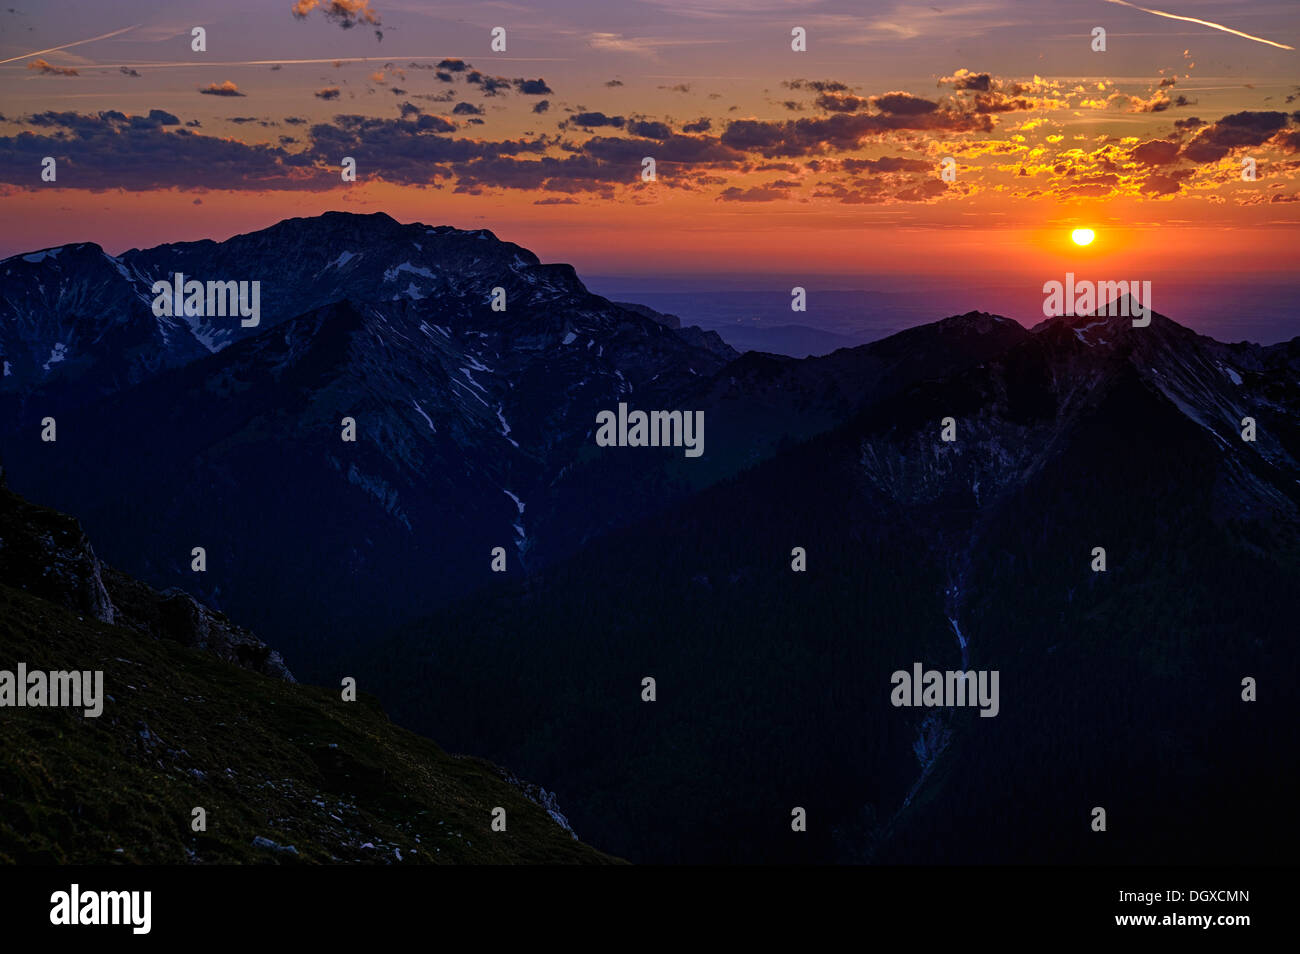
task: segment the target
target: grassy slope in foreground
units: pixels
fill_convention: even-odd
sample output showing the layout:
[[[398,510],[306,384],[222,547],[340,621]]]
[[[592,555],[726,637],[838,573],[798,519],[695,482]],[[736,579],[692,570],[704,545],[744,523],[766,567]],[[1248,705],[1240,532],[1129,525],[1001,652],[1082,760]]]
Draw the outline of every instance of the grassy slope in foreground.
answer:
[[[0,708],[0,863],[144,863],[373,862],[408,863],[600,863],[614,860],[575,840],[486,761],[446,754],[433,742],[394,726],[371,699],[343,703],[340,691],[295,685],[227,664],[201,651],[97,622],[0,583],[0,669],[103,669],[106,701],[98,719],[70,709]],[[507,809],[507,832],[490,831],[490,812],[496,805]],[[207,832],[191,832],[191,812],[195,806],[207,809]],[[254,846],[257,836],[297,851]]]

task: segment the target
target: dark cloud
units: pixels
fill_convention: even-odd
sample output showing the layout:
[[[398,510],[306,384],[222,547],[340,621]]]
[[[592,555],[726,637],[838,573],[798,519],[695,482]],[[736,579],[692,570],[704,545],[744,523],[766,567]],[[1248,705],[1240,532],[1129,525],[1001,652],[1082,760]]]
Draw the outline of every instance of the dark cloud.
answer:
[[[1182,130],[1192,130],[1207,125],[1205,121],[1197,117],[1187,117],[1187,118],[1176,120],[1174,124],[1175,129]]]
[[[984,115],[977,116],[944,110],[934,110],[924,114],[896,115],[837,114],[829,117],[777,121],[737,120],[730,123],[720,139],[724,145],[744,151],[755,151],[769,158],[812,154],[855,148],[867,137],[898,131],[944,131],[948,132],[991,131],[993,127],[991,118]]]
[[[548,86],[544,80],[540,78],[533,80],[520,78],[514,80],[515,88],[521,93],[525,95],[549,95],[553,94],[553,90]]]
[[[624,85],[623,81],[616,79],[612,79],[603,84],[608,87],[620,87]]]
[[[992,88],[992,77],[988,72],[976,74],[960,69],[956,75],[940,80],[940,85],[949,84],[955,90],[967,90],[981,92],[989,92]]]
[[[476,70],[472,70],[466,76],[466,82],[480,86],[485,96],[499,96],[503,90],[508,90],[511,86],[511,81],[504,77],[485,75]]]
[[[901,202],[927,202],[947,192],[948,186],[938,178],[924,180],[917,184],[896,193],[894,199]]]
[[[228,97],[242,97],[246,95],[239,91],[237,85],[233,82],[228,80],[220,84],[212,83],[207,87],[203,87],[199,89],[200,94]]]
[[[550,108],[550,104],[549,100],[541,100],[533,105],[531,112],[539,114],[547,112]]]
[[[768,186],[757,186],[744,189],[737,187],[731,187],[726,189],[717,197],[717,201],[756,202],[763,202],[780,200],[789,198],[789,193],[785,189],[775,188]]]
[[[671,135],[653,145],[653,155],[659,163],[680,163],[685,164],[724,163],[736,165],[744,158],[741,153],[723,144],[715,137]],[[594,137],[581,145],[582,154],[601,160],[623,165],[627,164],[638,165],[647,153],[647,145],[644,141],[613,137]]]
[[[341,91],[339,87],[327,87],[316,91],[314,96],[323,100],[336,100],[341,96]]]
[[[861,159],[851,158],[842,160],[838,163],[840,168],[851,174],[859,174],[863,172],[876,173],[915,172],[923,173],[935,171],[934,163],[924,160],[885,156],[874,159]]]
[[[129,117],[113,110],[102,114],[46,113],[28,118],[28,125],[44,128],[41,134],[26,131],[11,137],[0,137],[0,182],[26,183],[28,168],[46,155],[59,158],[60,186],[95,191],[111,190],[144,191],[168,188],[184,190],[232,189],[323,190],[337,186],[337,171],[314,168],[314,161],[266,144],[251,145],[227,138],[205,136],[175,126],[172,115],[156,109],[148,117]]]
[[[870,103],[868,99],[849,94],[839,95],[824,92],[817,97],[816,104],[819,108],[831,112],[851,113],[866,109]]]
[[[528,153],[540,153],[552,143],[545,139],[524,139],[495,142],[445,136],[440,134],[454,130],[453,124],[439,117],[423,115],[416,121],[379,119],[357,115],[340,115],[330,124],[317,124],[312,127],[312,144],[306,155],[323,164],[336,163],[339,156],[366,154],[369,175],[402,184],[426,185],[435,179],[451,178],[454,164],[465,164],[468,169],[476,160],[493,159]]]
[[[1172,164],[1178,160],[1181,146],[1175,142],[1164,140],[1151,140],[1141,144],[1133,149],[1129,154],[1134,161],[1147,165],[1155,166]]]
[[[453,107],[452,112],[455,115],[483,115],[485,111],[483,108],[467,102],[459,102]]]
[[[436,68],[440,71],[452,73],[464,72],[468,70],[469,66],[465,61],[458,59],[444,59],[438,63]]]
[[[575,113],[567,122],[583,128],[610,127],[622,128],[627,120],[622,116],[608,116],[600,111]]]
[[[914,116],[927,114],[936,111],[939,107],[939,103],[914,96],[908,93],[895,91],[883,95],[870,97],[872,104],[881,111],[889,114],[903,116]]]
[[[682,128],[684,133],[703,133],[708,132],[711,128],[712,124],[710,119],[705,116],[693,122],[685,124]]]
[[[627,131],[632,135],[659,140],[669,139],[673,134],[671,128],[665,123],[654,121],[644,121],[632,120],[627,125]]]
[[[119,72],[130,77],[137,78],[141,76],[139,72],[132,68],[123,66],[119,68]]]
[[[797,79],[792,81],[785,81],[781,85],[793,90],[810,90],[820,93],[841,93],[850,91],[850,87],[839,81],[817,81],[802,79]]]
[[[1273,111],[1245,111],[1225,116],[1200,130],[1183,149],[1183,157],[1198,163],[1215,162],[1229,154],[1233,148],[1260,146],[1276,133],[1287,126],[1288,118],[1286,113]]]

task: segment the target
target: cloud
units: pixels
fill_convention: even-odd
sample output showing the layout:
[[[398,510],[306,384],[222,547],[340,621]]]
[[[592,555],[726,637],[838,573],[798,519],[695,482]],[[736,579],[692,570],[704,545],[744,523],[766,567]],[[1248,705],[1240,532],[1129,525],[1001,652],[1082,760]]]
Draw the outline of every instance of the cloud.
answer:
[[[237,84],[228,80],[220,84],[212,83],[207,87],[203,87],[198,90],[202,94],[229,97],[242,97],[246,95],[238,90]]]
[[[317,169],[313,160],[269,145],[249,145],[233,139],[205,136],[177,127],[179,119],[165,110],[151,110],[147,116],[129,116],[113,110],[95,115],[49,112],[28,117],[25,124],[43,129],[41,135],[26,131],[12,137],[0,137],[0,182],[26,183],[28,163],[39,163],[41,156],[58,156],[61,187],[98,191],[111,190],[144,191],[172,188],[189,191],[215,189],[241,190],[324,190],[337,186],[337,170]]]
[[[910,116],[922,115],[936,111],[939,107],[939,103],[910,95],[905,92],[891,92],[883,95],[870,97],[872,104],[883,112],[895,115]]]
[[[521,93],[527,95],[552,95],[553,91],[546,83],[543,79],[539,78],[534,80],[520,78],[514,80],[515,88]]]
[[[360,23],[376,26],[380,25],[380,17],[369,7],[369,0],[296,0],[291,10],[294,18],[305,19],[314,9],[321,8],[325,18],[345,29],[350,29]]]
[[[482,115],[486,112],[483,108],[467,102],[459,102],[453,107],[452,111],[453,115]]]
[[[849,91],[850,87],[840,81],[817,81],[802,79],[797,79],[790,81],[784,81],[782,85],[792,90],[810,90],[821,93],[840,93]]]
[[[838,112],[851,113],[866,109],[870,104],[870,100],[852,95],[839,95],[828,93],[823,93],[817,97],[816,104],[819,108],[831,112]]]
[[[567,122],[583,128],[610,127],[622,128],[626,122],[624,116],[610,116],[598,111],[582,112],[574,114]]]
[[[122,74],[130,77],[137,78],[141,76],[139,72],[132,68],[123,66],[118,68]]]
[[[547,112],[550,108],[550,104],[549,100],[541,100],[533,105],[531,112],[539,114]]]
[[[951,85],[954,90],[971,90],[981,92],[989,92],[992,88],[992,76],[988,73],[974,73],[964,68],[959,68],[952,76],[944,77],[938,81],[938,85]]]
[[[805,118],[779,121],[737,120],[730,123],[721,138],[722,143],[738,150],[755,151],[767,157],[807,155],[855,148],[868,137],[898,131],[991,132],[993,120],[985,115],[972,115],[936,108],[923,114],[838,114],[824,118]]]
[[[79,76],[79,72],[74,68],[67,68],[54,66],[42,58],[39,58],[27,64],[27,69],[38,72],[44,75]]]
[[[498,96],[502,90],[508,90],[511,86],[511,81],[505,77],[485,75],[476,70],[472,70],[466,76],[466,82],[480,86],[485,96]]]
[[[1136,147],[1130,152],[1130,156],[1134,161],[1151,166],[1166,165],[1174,163],[1179,159],[1180,147],[1178,143],[1166,140],[1150,140]]]
[[[780,200],[789,198],[789,192],[785,189],[768,186],[757,186],[744,189],[737,187],[729,187],[717,196],[717,201],[753,202],[763,202]]]
[[[1276,133],[1285,128],[1288,123],[1287,113],[1272,111],[1244,111],[1225,116],[1200,130],[1183,149],[1183,157],[1198,163],[1215,162],[1229,154],[1234,148],[1260,146]]]
[[[683,132],[688,133],[703,133],[707,132],[711,129],[712,123],[710,119],[706,117],[703,117],[693,122],[685,124],[682,128]]]
[[[627,131],[632,135],[659,140],[669,139],[673,134],[671,129],[666,123],[655,121],[644,121],[632,120],[627,125]]]
[[[323,100],[336,100],[341,96],[341,91],[339,87],[327,87],[316,91],[314,96]]]

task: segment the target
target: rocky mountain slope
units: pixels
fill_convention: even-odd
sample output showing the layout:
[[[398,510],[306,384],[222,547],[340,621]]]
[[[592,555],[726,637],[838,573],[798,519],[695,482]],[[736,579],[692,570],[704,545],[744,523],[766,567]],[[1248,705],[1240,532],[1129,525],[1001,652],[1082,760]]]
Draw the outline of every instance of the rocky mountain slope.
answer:
[[[488,863],[599,863],[613,860],[577,841],[550,794],[477,759],[448,755],[431,742],[392,725],[369,694],[344,703],[338,690],[296,685],[278,657],[253,636],[181,593],[160,594],[103,566],[73,519],[25,502],[0,486],[0,646],[5,668],[103,670],[105,699],[101,716],[87,719],[79,709],[0,708],[0,861],[11,863],[366,863],[389,864]],[[491,812],[506,809],[507,831],[491,831]],[[192,830],[194,808],[206,811],[206,831]]]

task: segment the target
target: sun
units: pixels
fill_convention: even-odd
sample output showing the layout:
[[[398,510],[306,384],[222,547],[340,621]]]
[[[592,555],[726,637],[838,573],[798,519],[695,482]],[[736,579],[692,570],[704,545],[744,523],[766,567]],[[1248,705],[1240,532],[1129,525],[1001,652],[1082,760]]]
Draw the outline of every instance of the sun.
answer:
[[[1071,237],[1075,244],[1082,246],[1090,245],[1095,240],[1095,232],[1091,229],[1082,228],[1073,230]]]

